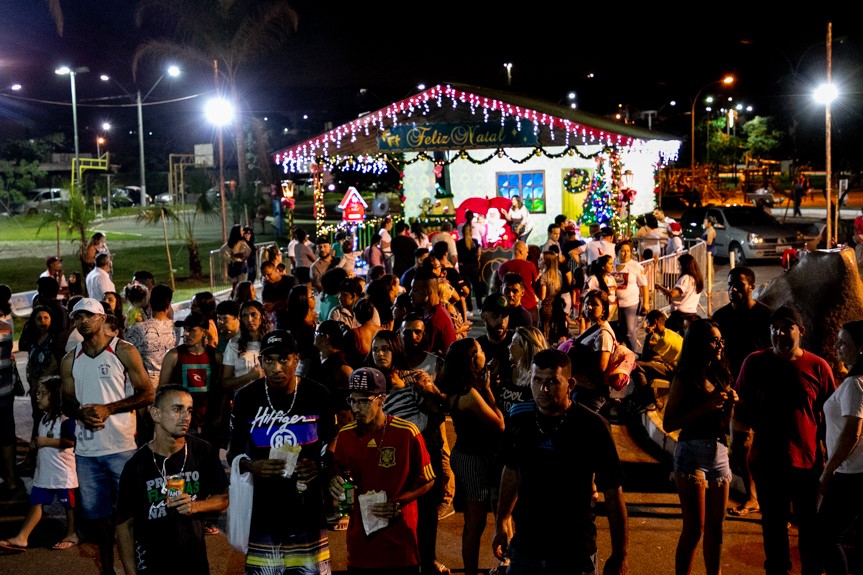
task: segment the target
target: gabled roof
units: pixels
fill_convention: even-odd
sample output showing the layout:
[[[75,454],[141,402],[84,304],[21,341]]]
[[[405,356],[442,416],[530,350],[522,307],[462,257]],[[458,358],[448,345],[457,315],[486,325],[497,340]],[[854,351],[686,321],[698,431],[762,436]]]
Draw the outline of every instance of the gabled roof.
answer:
[[[446,150],[465,151],[471,149],[514,147],[541,148],[555,146],[573,147],[583,145],[602,145],[612,147],[627,147],[648,142],[667,142],[669,153],[675,155],[680,142],[676,137],[617,122],[565,106],[510,93],[461,84],[438,85],[330,130],[318,136],[274,153],[274,161],[287,172],[307,171],[310,163],[324,159],[331,161],[348,156],[376,156],[387,153],[380,137],[395,129],[426,124],[473,124],[482,123],[510,127],[524,138],[521,145],[509,143],[499,146],[467,141],[449,143]],[[397,151],[429,151],[428,147],[407,148],[403,146]]]

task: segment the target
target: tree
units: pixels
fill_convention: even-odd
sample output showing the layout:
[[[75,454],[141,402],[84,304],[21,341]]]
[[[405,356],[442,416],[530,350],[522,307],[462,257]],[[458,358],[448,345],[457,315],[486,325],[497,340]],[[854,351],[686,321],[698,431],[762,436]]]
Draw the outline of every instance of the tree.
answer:
[[[742,130],[746,137],[743,147],[749,157],[776,159],[771,156],[780,148],[783,138],[783,133],[773,127],[773,117],[766,117],[757,116],[744,124]]]
[[[612,196],[611,182],[606,176],[606,168],[604,158],[600,155],[596,159],[596,167],[591,184],[583,204],[583,210],[578,222],[585,225],[598,224],[602,226],[612,226],[617,212],[616,200]]]
[[[166,221],[170,219],[181,224],[182,228],[181,234],[188,250],[189,262],[189,278],[196,280],[203,279],[202,267],[200,253],[200,246],[196,238],[195,227],[199,217],[205,220],[212,220],[217,219],[219,212],[217,206],[206,192],[210,184],[209,180],[205,175],[196,172],[190,176],[189,191],[190,195],[197,195],[197,199],[192,210],[175,211],[167,207],[153,206],[146,209],[139,213],[137,219],[151,225],[162,223],[169,267],[172,268]],[[171,268],[170,275],[173,284],[173,272]]]
[[[70,201],[59,204],[49,212],[43,214],[38,231],[48,226],[65,227],[68,235],[78,241],[77,255],[82,262],[82,272],[84,271],[83,260],[89,238],[90,227],[96,216],[95,212],[89,208],[80,188],[76,186],[70,189]]]
[[[226,83],[235,108],[234,119],[234,131],[237,157],[239,190],[246,190],[248,186],[248,167],[244,134],[244,116],[241,104],[241,74],[243,69],[258,58],[268,55],[281,46],[289,33],[296,30],[299,16],[287,2],[278,0],[141,0],[136,13],[138,26],[150,18],[161,21],[164,30],[171,30],[166,26],[172,24],[175,39],[160,38],[148,41],[139,46],[133,57],[133,76],[143,58],[184,58],[210,68],[217,62],[219,73]]]

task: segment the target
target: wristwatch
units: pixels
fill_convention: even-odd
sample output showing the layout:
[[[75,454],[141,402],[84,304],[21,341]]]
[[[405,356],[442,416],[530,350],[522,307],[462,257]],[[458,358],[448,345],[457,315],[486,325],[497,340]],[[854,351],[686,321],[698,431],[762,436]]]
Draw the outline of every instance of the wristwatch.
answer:
[[[398,501],[394,501],[394,513],[397,515],[401,514],[401,506],[399,502]]]

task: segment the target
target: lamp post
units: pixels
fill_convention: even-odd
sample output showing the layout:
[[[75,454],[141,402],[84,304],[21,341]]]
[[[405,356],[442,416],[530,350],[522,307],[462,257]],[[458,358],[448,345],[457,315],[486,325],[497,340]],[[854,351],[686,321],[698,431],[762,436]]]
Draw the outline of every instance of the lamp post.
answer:
[[[134,97],[118,82],[111,77],[104,74],[100,77],[102,81],[107,81],[111,80],[135,103],[137,110],[138,133],[139,155],[140,183],[140,197],[141,207],[147,207],[147,202],[145,164],[144,135],[143,124],[142,104],[149,96],[166,75],[173,77],[177,77],[181,72],[178,66],[173,65],[168,67],[167,71],[160,76],[142,98],[141,89],[137,89]]]
[[[60,75],[69,75],[70,79],[73,119],[74,149],[74,153],[76,169],[79,169],[79,143],[77,117],[76,85],[75,80],[76,74],[89,72],[89,68],[83,67],[71,68],[67,66],[63,66],[55,70],[55,74]]]
[[[513,64],[508,62],[503,64],[504,68],[506,69],[507,81],[507,86],[511,86],[512,74],[512,70]]]
[[[723,78],[723,79],[711,82],[700,88],[693,99],[691,110],[691,139],[690,143],[691,151],[691,157],[690,168],[694,168],[695,164],[695,128],[696,124],[695,115],[696,105],[700,96],[704,90],[711,86],[718,84],[723,84],[728,85],[732,84],[735,80],[733,76],[729,75]]]
[[[219,157],[219,171],[222,231],[223,244],[227,240],[225,184],[224,175],[223,129],[223,127],[232,121],[234,112],[232,104],[224,98],[215,98],[207,102],[205,109],[205,115],[208,121],[217,127],[218,131]]]

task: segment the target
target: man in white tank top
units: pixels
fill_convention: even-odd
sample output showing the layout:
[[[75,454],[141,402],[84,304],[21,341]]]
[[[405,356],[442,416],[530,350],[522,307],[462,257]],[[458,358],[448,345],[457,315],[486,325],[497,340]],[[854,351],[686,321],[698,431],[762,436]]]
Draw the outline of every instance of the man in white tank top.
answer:
[[[99,546],[103,573],[114,573],[114,514],[120,477],[125,463],[136,451],[135,434],[136,430],[134,410],[152,403],[154,390],[138,352],[130,343],[105,334],[103,330],[106,314],[101,302],[91,298],[83,298],[74,307],[70,315],[83,340],[62,359],[61,370],[64,414],[78,420],[76,456],[82,518],[89,535],[95,538]]]

